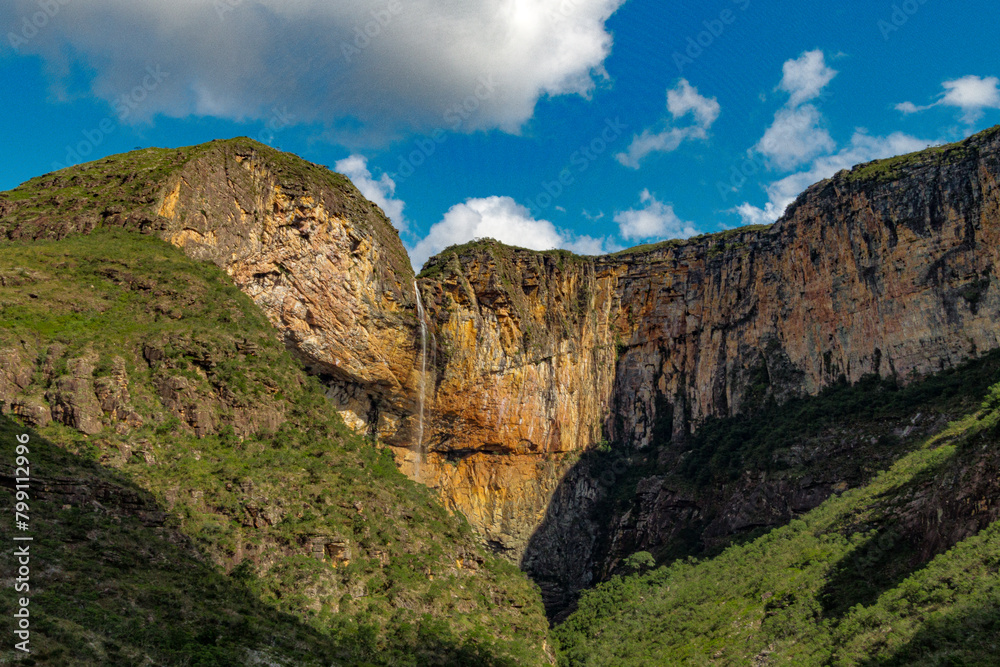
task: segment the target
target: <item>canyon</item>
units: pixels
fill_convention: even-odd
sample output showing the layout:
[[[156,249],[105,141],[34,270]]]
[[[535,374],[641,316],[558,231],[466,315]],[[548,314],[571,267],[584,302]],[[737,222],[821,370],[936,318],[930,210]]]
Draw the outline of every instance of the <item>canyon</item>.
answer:
[[[961,142],[846,170],[807,189],[775,224],[653,244],[599,257],[515,248],[487,239],[447,249],[414,274],[402,242],[386,217],[343,177],[246,139],[213,142],[189,151],[151,148],[139,155],[146,165],[127,176],[93,166],[41,176],[0,199],[0,230],[8,239],[57,238],[102,227],[120,227],[157,235],[196,259],[215,263],[263,310],[295,355],[316,376],[348,425],[392,449],[402,472],[435,490],[446,507],[465,516],[493,551],[520,565],[541,584],[550,611],[565,610],[574,592],[607,575],[632,550],[655,549],[676,534],[662,528],[684,512],[706,513],[705,502],[728,519],[713,526],[719,538],[749,526],[770,526],[817,505],[850,479],[833,474],[804,486],[758,479],[698,501],[652,477],[637,486],[647,517],[594,516],[611,486],[601,475],[624,476],[636,457],[655,450],[667,470],[685,457],[692,433],[708,419],[738,415],[771,400],[778,404],[873,375],[910,382],[1000,347],[996,325],[1000,293],[992,268],[1000,259],[1000,129],[994,128]],[[619,453],[616,466],[604,471],[580,458],[593,449]],[[780,511],[758,507],[752,489],[787,507]],[[78,196],[83,185],[95,192],[93,203]]]

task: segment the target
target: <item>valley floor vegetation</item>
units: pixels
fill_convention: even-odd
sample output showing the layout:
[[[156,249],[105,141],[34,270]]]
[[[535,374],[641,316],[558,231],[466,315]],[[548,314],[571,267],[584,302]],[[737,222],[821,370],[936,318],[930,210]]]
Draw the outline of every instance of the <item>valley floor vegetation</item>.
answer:
[[[624,562],[636,574],[618,575],[583,594],[575,612],[553,631],[560,645],[560,664],[569,666],[752,665],[995,665],[1000,635],[1000,529],[997,498],[1000,467],[1000,358],[995,352],[953,370],[905,386],[877,378],[831,387],[819,396],[761,408],[755,416],[713,420],[695,436],[694,463],[680,468],[694,485],[725,481],[743,467],[773,470],[782,450],[828,427],[847,428],[935,412],[956,417],[907,451],[898,451],[898,442],[873,442],[883,448],[897,446],[898,458],[866,483],[834,495],[816,509],[758,538],[732,545],[717,554],[675,559],[656,569],[652,555],[641,551]]]

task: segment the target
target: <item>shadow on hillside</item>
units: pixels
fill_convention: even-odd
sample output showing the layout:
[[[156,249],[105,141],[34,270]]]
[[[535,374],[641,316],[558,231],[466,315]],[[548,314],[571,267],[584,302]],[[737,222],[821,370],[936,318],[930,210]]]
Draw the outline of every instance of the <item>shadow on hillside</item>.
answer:
[[[27,457],[30,462],[29,519],[30,551],[30,591],[18,594],[30,596],[30,653],[18,663],[26,665],[103,665],[136,664],[191,665],[293,664],[298,665],[512,665],[485,652],[482,646],[460,642],[444,625],[431,622],[391,629],[389,641],[377,639],[378,629],[335,615],[323,631],[260,600],[255,590],[257,581],[249,567],[237,567],[230,576],[222,572],[184,535],[172,525],[173,521],[152,496],[121,473],[101,466],[89,459],[69,452],[0,414],[0,441],[5,460],[0,460],[0,502],[8,519],[0,523],[0,538],[10,545],[15,532],[12,520],[16,479],[16,435],[30,434]],[[0,613],[10,619],[16,603],[13,595],[0,596]]]
[[[881,594],[893,588],[923,565],[918,559],[917,549],[893,527],[873,535],[845,556],[830,569],[827,583],[819,593],[825,618],[840,618],[856,605],[867,606],[877,601]]]
[[[855,605],[870,606],[885,592],[891,590],[934,558],[983,530],[1000,517],[1000,506],[995,501],[1000,491],[1000,478],[995,474],[1000,468],[1000,427],[995,426],[962,439],[954,454],[932,467],[923,470],[900,486],[884,491],[869,507],[875,511],[875,523],[881,523],[884,527],[847,555],[831,568],[828,582],[819,595],[826,617],[842,617]]]
[[[926,621],[911,640],[888,656],[875,656],[859,664],[863,667],[903,667],[911,665],[997,665],[998,636],[1000,638],[1000,600],[994,592],[994,599],[971,611],[955,612]]]
[[[957,367],[906,385],[869,375],[853,385],[838,381],[816,396],[793,399],[782,405],[767,403],[752,415],[710,420],[693,434],[677,438],[672,432],[673,406],[656,406],[662,420],[653,426],[654,442],[645,452],[613,447],[585,452],[561,479],[543,518],[530,539],[520,566],[540,587],[550,624],[558,624],[573,611],[580,592],[615,574],[631,571],[621,560],[638,551],[650,551],[659,566],[687,556],[712,557],[730,545],[753,539],[822,504],[838,484],[852,488],[866,483],[945,425],[947,419],[977,411],[987,390],[1000,376],[1000,351],[994,351]],[[893,533],[891,514],[885,516],[880,530],[833,567],[831,584],[822,592],[825,614],[839,617],[856,604],[866,604],[968,533],[939,528],[931,541],[920,535],[918,526]],[[912,492],[933,493],[932,473],[903,483]],[[816,450],[812,457],[794,458],[807,448]],[[904,489],[896,488],[883,497],[902,497]],[[957,506],[946,509],[961,518],[963,509]]]

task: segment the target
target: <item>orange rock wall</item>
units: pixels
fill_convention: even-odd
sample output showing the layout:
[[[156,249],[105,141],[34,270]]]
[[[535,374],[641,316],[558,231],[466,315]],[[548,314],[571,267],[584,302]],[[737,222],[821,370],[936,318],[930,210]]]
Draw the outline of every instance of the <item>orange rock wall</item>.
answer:
[[[870,373],[907,379],[940,370],[999,345],[1000,291],[993,273],[1000,257],[1000,145],[997,133],[914,158],[890,177],[862,166],[811,187],[771,229],[731,232],[609,257],[577,258],[518,250],[487,241],[444,253],[426,266],[420,284],[434,341],[419,476],[472,522],[499,550],[516,559],[541,519],[556,485],[578,452],[606,438],[621,447],[646,447],[657,437],[682,436],[707,416],[737,413],[756,400],[814,393],[842,376],[852,382]],[[415,474],[417,458],[411,442],[392,441],[410,474]]]

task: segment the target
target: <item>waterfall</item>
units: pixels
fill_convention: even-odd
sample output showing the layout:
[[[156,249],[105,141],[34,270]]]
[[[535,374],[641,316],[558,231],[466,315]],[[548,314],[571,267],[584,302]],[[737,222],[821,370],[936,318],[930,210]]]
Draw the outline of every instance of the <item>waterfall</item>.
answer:
[[[420,291],[414,279],[414,288],[416,296],[417,313],[421,332],[421,368],[419,380],[419,404],[414,475],[415,479],[419,480],[422,455],[422,445],[424,429],[424,418],[426,386],[427,342],[427,331],[425,313],[422,303]]]

